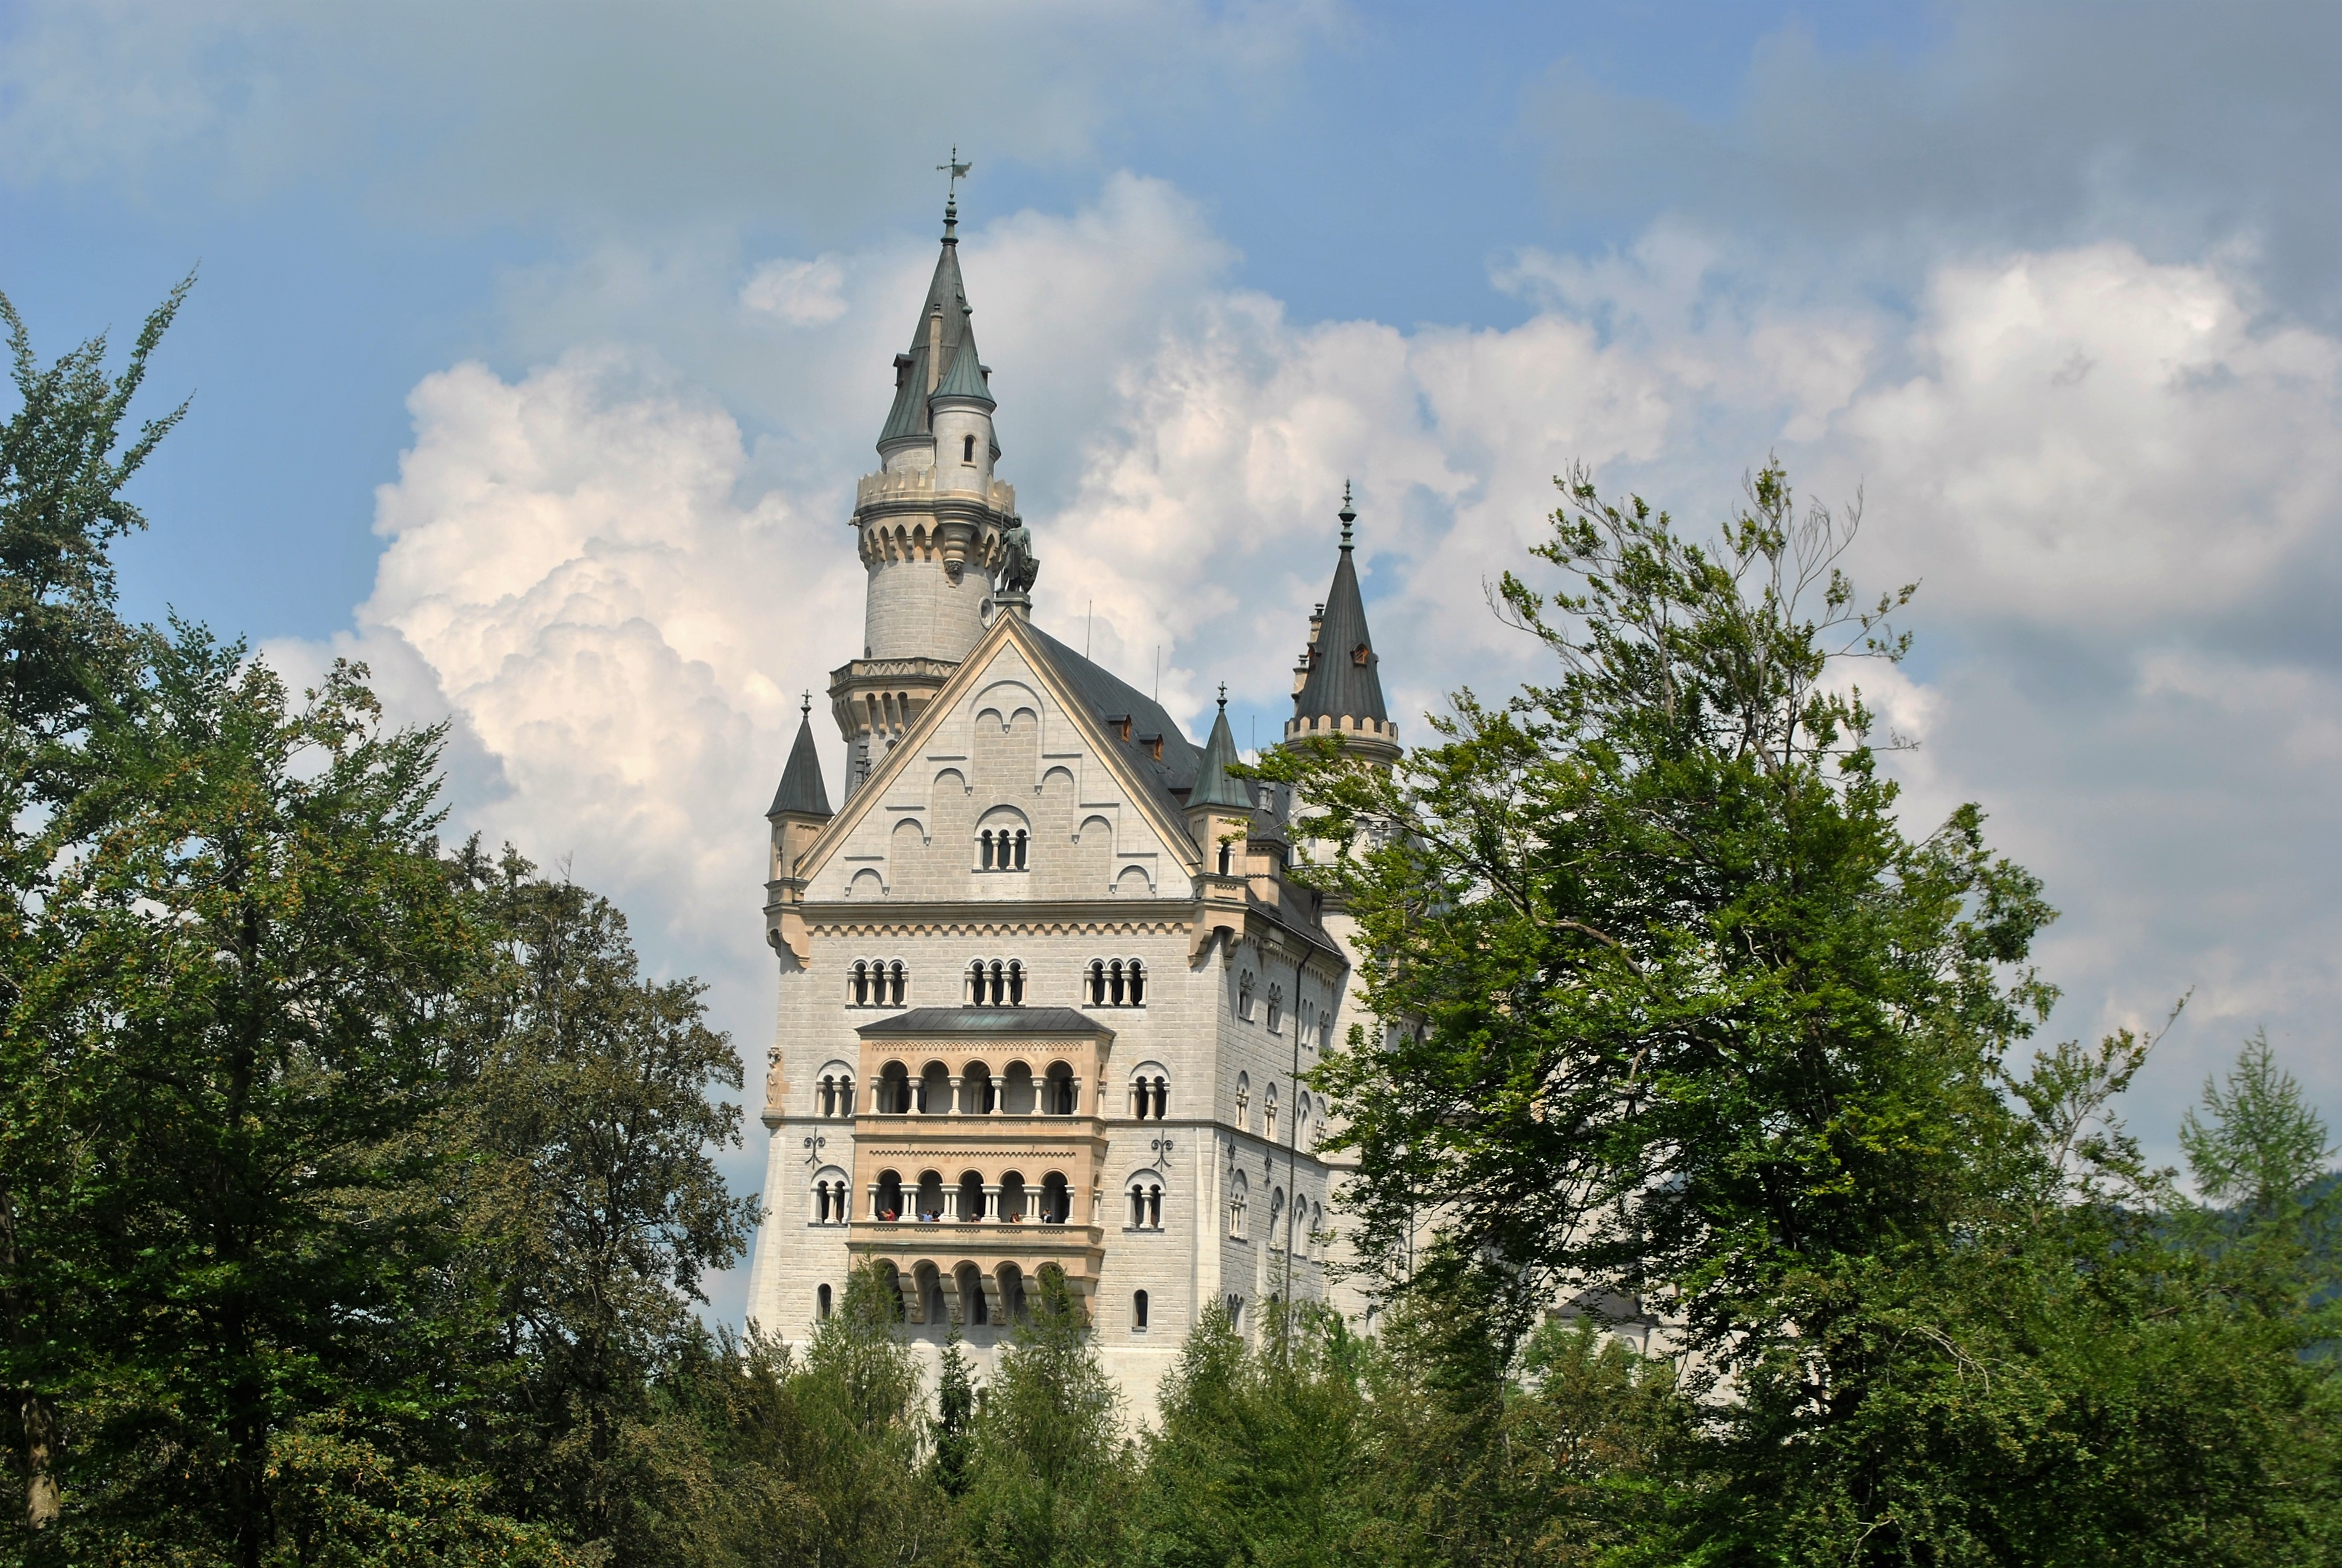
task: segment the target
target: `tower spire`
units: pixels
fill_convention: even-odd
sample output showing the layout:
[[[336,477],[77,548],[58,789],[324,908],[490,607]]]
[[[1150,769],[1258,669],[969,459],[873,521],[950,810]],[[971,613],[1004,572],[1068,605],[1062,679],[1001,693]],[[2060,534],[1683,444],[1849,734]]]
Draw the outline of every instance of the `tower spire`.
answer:
[[[1372,644],[1355,564],[1354,526],[1357,515],[1350,484],[1346,480],[1340,512],[1341,534],[1336,570],[1326,603],[1313,624],[1312,639],[1298,674],[1294,716],[1285,727],[1287,740],[1336,734],[1350,747],[1375,761],[1395,761],[1399,754],[1396,726],[1388,717],[1379,674],[1380,660]]]

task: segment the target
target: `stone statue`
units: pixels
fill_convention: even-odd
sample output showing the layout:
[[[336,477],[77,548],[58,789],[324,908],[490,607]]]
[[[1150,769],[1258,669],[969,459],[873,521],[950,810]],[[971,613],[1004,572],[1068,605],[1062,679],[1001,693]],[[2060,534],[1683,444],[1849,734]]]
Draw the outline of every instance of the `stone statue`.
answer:
[[[1033,552],[1031,536],[1021,517],[1012,516],[1000,539],[997,593],[1028,593],[1037,576],[1038,562]]]

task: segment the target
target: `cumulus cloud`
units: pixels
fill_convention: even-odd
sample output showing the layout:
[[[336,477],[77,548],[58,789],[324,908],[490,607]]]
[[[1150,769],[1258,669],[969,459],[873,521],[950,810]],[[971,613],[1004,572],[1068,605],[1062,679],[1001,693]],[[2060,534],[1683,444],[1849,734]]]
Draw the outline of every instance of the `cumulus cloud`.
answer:
[[[1893,759],[1917,828],[1972,798],[2067,913],[2044,950],[2067,1034],[2146,1020],[2193,986],[2197,1016],[2142,1090],[2141,1124],[2160,1128],[2239,1034],[2264,1022],[2333,1104],[2342,1068],[2313,1053],[2342,996],[2329,958],[2342,938],[2330,783],[2342,740],[2342,673],[2328,625],[2274,635],[2293,602],[2330,603],[2342,474],[2342,343],[2274,314],[2218,255],[2175,265],[2107,243],[2003,254],[1937,267],[1906,310],[1857,298],[1782,299],[1687,226],[1663,224],[1616,255],[1512,257],[1496,276],[1531,312],[1504,330],[1296,321],[1277,300],[1230,285],[1231,254],[1191,201],[1162,183],[1122,176],[1076,214],[1022,213],[969,231],[962,257],[999,397],[1005,463],[1044,554],[1037,615],[1136,682],[1160,674],[1166,704],[1195,720],[1220,679],[1273,726],[1310,608],[1330,574],[1340,484],[1356,483],[1369,606],[1403,724],[1461,684],[1499,688],[1538,669],[1537,651],[1487,614],[1482,586],[1542,531],[1556,472],[1578,460],[1702,526],[1733,504],[1743,471],[1777,449],[1806,490],[1868,504],[1855,567],[1873,585],[1922,577],[1919,660],[1857,676],[1892,727],[1925,744]],[[606,255],[538,290],[547,340],[616,298],[672,323],[682,370],[634,348],[569,348],[518,377],[460,364],[415,388],[413,444],[377,501],[380,574],[351,637],[415,713],[456,713],[461,819],[626,896],[656,956],[716,980],[718,1014],[754,1056],[770,993],[756,918],[764,805],[796,718],[796,697],[857,645],[861,574],[844,524],[934,251],[925,243],[759,264],[711,255],[665,269]]]

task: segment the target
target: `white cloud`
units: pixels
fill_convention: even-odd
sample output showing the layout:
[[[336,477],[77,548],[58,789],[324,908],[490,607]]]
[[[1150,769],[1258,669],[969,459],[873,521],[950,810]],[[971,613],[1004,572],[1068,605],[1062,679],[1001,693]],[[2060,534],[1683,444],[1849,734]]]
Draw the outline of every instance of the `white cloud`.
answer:
[[[762,265],[741,291],[741,303],[746,309],[769,315],[795,326],[826,325],[844,315],[849,306],[843,292],[844,273],[836,256],[826,255],[810,261],[777,260]]]
[[[2196,1014],[2143,1092],[2141,1126],[2160,1128],[2239,1034],[2264,1021],[2331,1104],[2342,1099],[2342,1065],[2313,1054],[2342,997],[2329,956],[2342,942],[2330,778],[2342,735],[2342,679],[2330,630],[2277,636],[2288,594],[2330,603],[2342,476],[2342,345],[2309,329],[2268,321],[2217,264],[2159,265],[2117,245],[2008,255],[1939,269],[1907,317],[1863,301],[1789,299],[1680,229],[1593,261],[1525,255],[1504,278],[1538,308],[1505,331],[1293,321],[1276,300],[1227,286],[1228,252],[1190,202],[1160,183],[1120,176],[1072,216],[1024,213],[969,232],[962,256],[1000,399],[1005,464],[1041,544],[1040,618],[1068,637],[1091,615],[1100,659],[1143,682],[1161,645],[1165,701],[1192,720],[1219,679],[1272,715],[1333,561],[1334,510],[1345,475],[1357,483],[1370,607],[1402,724],[1460,683],[1500,688],[1537,668],[1537,652],[1487,614],[1481,586],[1541,533],[1556,471],[1584,459],[1609,489],[1641,488],[1697,528],[1731,504],[1743,470],[1778,447],[1806,489],[1869,498],[1856,567],[1873,584],[1922,575],[1919,662],[1856,674],[1892,727],[1925,744],[1895,759],[1916,826],[1971,797],[2068,914],[2042,949],[2072,1034],[2147,1020],[2194,984]],[[862,577],[843,524],[933,252],[926,245],[746,267],[702,259],[665,270],[604,256],[575,275],[538,279],[541,332],[620,298],[638,335],[667,319],[693,377],[617,348],[570,349],[515,382],[467,364],[427,378],[414,393],[415,443],[377,504],[383,564],[354,639],[416,709],[458,712],[463,819],[624,896],[656,954],[716,980],[718,1013],[755,1056],[770,986],[756,920],[763,806],[796,719],[795,694],[855,650]],[[726,404],[754,409],[771,430],[752,450]]]

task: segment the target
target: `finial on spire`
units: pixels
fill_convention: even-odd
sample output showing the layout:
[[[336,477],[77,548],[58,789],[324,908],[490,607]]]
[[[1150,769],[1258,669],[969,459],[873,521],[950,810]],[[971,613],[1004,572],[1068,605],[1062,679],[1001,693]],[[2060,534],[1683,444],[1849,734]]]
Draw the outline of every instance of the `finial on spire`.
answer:
[[[1351,484],[1346,477],[1342,509],[1337,514],[1342,524],[1341,548],[1347,549],[1352,548],[1352,526],[1357,515],[1353,505]]]
[[[809,688],[801,693],[801,715],[809,717],[811,700]]]
[[[937,172],[947,172],[947,199],[945,215],[945,244],[956,244],[955,232],[956,222],[956,187],[957,180],[966,176],[973,166],[972,162],[960,160],[954,144],[947,164],[936,166]]]
[[[1218,684],[1218,707],[1224,712],[1226,702],[1226,684],[1223,682]]]

